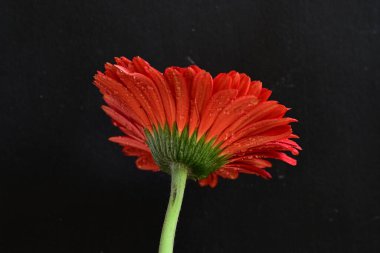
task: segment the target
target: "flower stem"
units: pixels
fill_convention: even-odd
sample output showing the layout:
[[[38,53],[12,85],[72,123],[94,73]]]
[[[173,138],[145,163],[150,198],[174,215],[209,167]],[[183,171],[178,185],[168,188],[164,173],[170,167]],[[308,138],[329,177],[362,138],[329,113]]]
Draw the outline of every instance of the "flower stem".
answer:
[[[163,225],[160,242],[159,249],[159,253],[172,253],[174,245],[174,240],[177,223],[181,207],[188,173],[187,167],[185,165],[178,163],[173,163],[170,165],[171,173],[171,192],[164,223]]]

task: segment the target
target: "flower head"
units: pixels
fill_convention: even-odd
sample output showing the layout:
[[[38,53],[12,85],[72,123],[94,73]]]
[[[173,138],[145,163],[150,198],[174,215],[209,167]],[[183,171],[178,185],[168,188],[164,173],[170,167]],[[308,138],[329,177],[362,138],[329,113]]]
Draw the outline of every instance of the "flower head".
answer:
[[[131,60],[123,57],[115,58],[116,64],[105,63],[105,73],[99,72],[95,75],[94,83],[103,95],[107,106],[101,107],[112,119],[114,124],[123,132],[123,136],[113,137],[109,139],[123,146],[123,151],[126,155],[139,157],[136,162],[138,168],[146,170],[170,172],[169,166],[173,163],[181,163],[187,167],[189,177],[198,180],[200,185],[215,187],[219,177],[231,179],[236,179],[240,173],[255,174],[267,179],[272,176],[265,170],[272,166],[268,159],[279,159],[291,165],[296,165],[296,160],[288,156],[285,151],[298,156],[299,145],[291,139],[297,138],[289,124],[298,120],[284,116],[289,109],[273,100],[268,100],[271,94],[270,90],[263,88],[261,81],[252,81],[248,75],[234,71],[219,74],[214,78],[207,72],[194,65],[185,68],[177,67],[169,67],[162,73],[152,67],[140,57],[135,57]]]

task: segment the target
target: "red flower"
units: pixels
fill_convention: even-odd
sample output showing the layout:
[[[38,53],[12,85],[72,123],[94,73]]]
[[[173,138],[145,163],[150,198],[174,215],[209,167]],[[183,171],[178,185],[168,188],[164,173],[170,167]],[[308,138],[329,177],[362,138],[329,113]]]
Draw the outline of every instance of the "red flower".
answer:
[[[219,74],[214,78],[207,72],[194,65],[186,68],[170,67],[162,73],[152,67],[140,57],[135,57],[131,60],[123,57],[115,58],[116,64],[106,63],[104,73],[100,72],[96,73],[94,83],[100,90],[108,106],[101,107],[112,119],[115,124],[125,135],[109,139],[123,146],[123,152],[127,155],[139,157],[136,162],[138,168],[146,170],[170,172],[167,168],[171,162],[182,163],[188,167],[190,177],[198,179],[201,186],[208,185],[215,188],[219,177],[231,179],[236,179],[240,173],[255,174],[267,179],[272,177],[266,170],[271,164],[268,159],[279,159],[291,165],[296,165],[296,160],[288,156],[285,151],[297,156],[301,147],[291,139],[296,138],[289,124],[298,120],[284,116],[289,109],[273,100],[268,100],[271,94],[270,90],[263,88],[261,81],[252,81],[249,76],[235,71]]]

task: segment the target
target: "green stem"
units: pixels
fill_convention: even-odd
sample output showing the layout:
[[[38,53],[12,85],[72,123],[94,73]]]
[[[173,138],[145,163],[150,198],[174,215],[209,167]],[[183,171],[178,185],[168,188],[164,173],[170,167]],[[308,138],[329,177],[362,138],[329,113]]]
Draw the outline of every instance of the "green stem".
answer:
[[[172,163],[170,167],[171,171],[171,192],[164,223],[163,226],[161,236],[159,249],[159,253],[172,253],[174,245],[174,240],[177,223],[181,207],[188,173],[187,167],[185,165],[177,163]]]

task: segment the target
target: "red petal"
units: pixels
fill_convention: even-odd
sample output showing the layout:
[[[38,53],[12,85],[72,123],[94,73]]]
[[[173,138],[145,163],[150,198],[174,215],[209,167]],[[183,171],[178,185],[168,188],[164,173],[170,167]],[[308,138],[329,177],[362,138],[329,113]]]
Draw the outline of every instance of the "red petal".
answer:
[[[239,91],[240,85],[240,75],[239,73],[235,71],[232,71],[227,74],[231,77],[232,80],[231,85],[232,90],[233,89],[238,89]]]
[[[166,121],[165,118],[165,111],[164,111],[160,95],[158,90],[154,83],[149,78],[142,74],[138,73],[129,73],[126,69],[122,67],[117,65],[119,70],[117,73],[125,86],[130,90],[136,98],[139,98],[139,102],[148,115],[151,122],[155,125],[164,125]]]
[[[128,146],[124,146],[122,150],[125,155],[130,156],[143,156],[149,154],[151,153],[144,150],[134,147]]]
[[[132,121],[137,125],[140,127],[141,127],[141,121],[135,112],[129,108],[130,109],[126,109],[124,105],[114,98],[112,96],[105,94],[103,97],[104,100],[107,104],[109,106],[124,116]]]
[[[110,63],[106,63],[105,66],[105,72],[104,74],[109,77],[115,80],[116,81],[121,83],[121,82],[117,74],[116,75],[117,69],[114,65]]]
[[[259,97],[261,93],[262,87],[262,82],[260,81],[252,81],[249,88],[247,95],[253,95],[257,97]]]
[[[119,111],[124,111],[132,110],[137,117],[139,123],[145,127],[150,128],[150,122],[145,112],[141,107],[140,103],[136,100],[133,94],[126,88],[121,84],[99,72],[95,77],[94,83],[100,90],[104,94],[111,96],[120,106]]]
[[[164,108],[167,122],[168,123],[170,127],[172,127],[175,121],[176,112],[176,108],[173,94],[168,83],[166,81],[162,73],[152,67],[150,67],[146,68],[148,76],[154,81],[157,86],[160,93]]]
[[[198,139],[201,138],[204,133],[210,128],[217,117],[222,110],[235,99],[237,94],[237,90],[233,89],[227,89],[218,92],[213,95],[201,114],[201,119],[198,130]]]
[[[203,179],[201,179],[198,181],[200,185],[201,186],[203,187],[208,185],[212,188],[215,188],[217,184],[218,180],[218,177],[217,176],[214,172],[210,174],[207,178]]]
[[[199,110],[197,106],[198,105],[193,102],[191,104],[190,111],[191,111],[189,123],[189,136],[192,136],[195,130],[199,124],[200,118]]]
[[[243,154],[255,154],[263,152],[272,151],[288,151],[292,153],[294,155],[298,155],[299,153],[299,151],[294,146],[276,141],[274,141],[272,142],[266,143],[262,145],[256,147],[250,148]]]
[[[228,128],[228,132],[231,133],[235,133],[241,129],[242,129],[253,124],[258,121],[262,120],[267,119],[277,118],[278,115],[281,115],[286,112],[287,108],[282,105],[280,105],[275,101],[268,101],[266,102],[260,103],[250,111],[243,115],[239,118]]]
[[[291,129],[287,131],[278,135],[269,135],[255,136],[247,138],[244,138],[239,141],[235,142],[229,146],[225,148],[226,149],[222,152],[225,153],[232,154],[241,152],[245,152],[250,148],[256,147],[269,142],[283,139],[288,137],[291,133]]]
[[[167,80],[169,84],[173,89],[175,93],[176,107],[176,120],[179,132],[181,133],[184,128],[188,122],[189,116],[189,91],[187,86],[187,82],[185,80],[183,76],[179,71],[172,67],[166,69],[164,75]]]
[[[279,141],[279,143],[291,146],[299,150],[302,150],[302,148],[294,141],[287,139]],[[292,138],[293,134],[292,135],[291,134],[289,138]]]
[[[232,143],[248,136],[252,136],[257,135],[272,128],[280,126],[286,125],[292,122],[298,121],[292,118],[283,118],[281,119],[271,119],[259,121],[247,126],[242,129],[237,131],[235,125],[234,125],[227,129],[222,133],[218,139],[218,141],[224,140],[224,142],[221,147],[222,148],[226,147]]]
[[[204,71],[197,73],[194,79],[192,86],[190,115],[189,130],[189,135],[191,136],[199,123],[200,117],[199,112],[201,112],[209,100],[211,96],[213,86],[212,79],[211,75]]]
[[[272,164],[268,161],[264,159],[258,158],[256,158],[260,156],[256,155],[246,155],[239,157],[238,157],[231,159],[229,164],[227,165],[245,164],[254,166],[255,167],[260,169],[270,167],[272,167]]]
[[[240,173],[251,174],[253,174],[261,177],[265,179],[269,179],[273,177],[266,171],[266,170],[258,168],[248,164],[240,163],[242,164],[236,164],[228,165],[224,166],[227,168],[234,169]]]
[[[182,73],[183,77],[185,80],[187,84],[187,88],[189,92],[189,99],[191,99],[191,94],[193,81],[198,72],[199,71],[197,71],[190,67],[186,67],[188,68],[180,68],[179,72]]]
[[[116,122],[118,126],[122,128],[123,131],[124,129],[124,133],[130,136],[134,136],[134,137],[143,141],[145,140],[145,137],[142,131],[134,124],[126,118],[111,108],[106,106],[102,106],[102,108],[108,116]]]
[[[223,167],[219,169],[215,172],[218,176],[220,176],[224,178],[233,179],[237,179],[239,174],[236,169]]]
[[[269,100],[268,99],[272,93],[272,91],[268,89],[264,88],[263,87],[259,96],[259,99],[263,101]]]
[[[238,97],[247,95],[247,94],[249,90],[251,81],[249,76],[245,75],[246,74],[241,74],[240,77],[240,86],[238,90],[239,90]]]
[[[154,171],[158,171],[160,170],[158,166],[155,162],[151,154],[148,155],[139,157],[136,161],[136,165],[139,169],[146,170]]]
[[[127,58],[123,56],[124,57],[114,57],[114,59],[117,64],[118,65],[122,66],[128,69],[130,66],[134,66],[132,65],[132,61]],[[134,69],[130,69],[130,71],[132,71],[133,73]]]
[[[130,137],[124,136],[118,136],[116,137],[112,137],[108,139],[112,142],[113,142],[117,143],[123,146],[127,146],[137,148],[145,151],[150,152],[150,150],[148,146],[146,144],[136,140]]]
[[[248,113],[259,101],[253,96],[244,96],[237,99],[224,108],[215,121],[209,131],[207,135],[207,140],[211,139],[218,136],[224,130],[237,120]]]
[[[214,86],[213,87],[213,93],[217,93],[219,91],[226,89],[231,89],[231,85],[232,81],[231,77],[224,73],[221,73],[216,76],[213,81]]]
[[[132,62],[134,66],[136,72],[146,75],[147,73],[146,68],[150,66],[148,62],[147,62],[143,59],[141,57],[137,56],[138,57],[133,57]]]
[[[296,166],[297,162],[294,158],[290,157],[287,155],[285,153],[272,151],[273,152],[271,152],[260,153],[256,154],[264,158],[268,158],[277,159],[289,164],[293,166]]]

